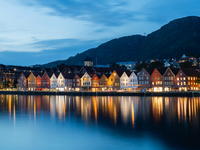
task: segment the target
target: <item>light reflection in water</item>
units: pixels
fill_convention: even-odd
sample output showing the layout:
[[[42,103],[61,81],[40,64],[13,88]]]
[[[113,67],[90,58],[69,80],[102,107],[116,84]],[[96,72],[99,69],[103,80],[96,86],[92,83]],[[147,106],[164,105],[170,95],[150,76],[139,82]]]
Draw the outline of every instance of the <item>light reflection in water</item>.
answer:
[[[78,96],[73,97],[71,96],[27,96],[19,95],[21,96],[13,95],[0,95],[0,115],[4,115],[8,117],[9,120],[13,120],[13,123],[16,124],[21,114],[28,116],[30,120],[34,120],[36,122],[40,117],[45,115],[46,118],[50,118],[50,120],[57,120],[62,123],[66,122],[72,118],[76,118],[83,121],[86,125],[90,123],[95,123],[95,126],[112,127],[109,129],[128,129],[128,132],[135,131],[146,131],[150,132],[155,131],[165,138],[169,134],[169,139],[178,140],[182,142],[190,140],[190,142],[200,140],[198,139],[199,133],[200,103],[200,97],[156,97],[114,97],[108,96],[96,97],[84,96],[86,97]]]
[[[152,116],[155,123],[161,122],[161,118],[165,117],[168,122],[173,122],[177,118],[179,123],[189,123],[196,127],[198,124],[200,109],[199,104],[200,98],[196,97],[191,98],[181,97],[122,97],[83,97],[75,96],[77,97],[59,96],[29,96],[1,95],[1,109],[5,112],[4,108],[8,108],[8,116],[14,120],[15,123],[16,119],[17,111],[22,111],[25,113],[29,114],[30,118],[33,117],[35,121],[37,117],[41,113],[39,112],[44,112],[49,115],[53,118],[57,118],[60,120],[64,120],[72,114],[82,118],[83,121],[88,123],[93,119],[96,123],[103,118],[105,118],[110,122],[112,122],[115,126],[119,123],[124,125],[131,124],[134,129],[138,119],[146,121]]]

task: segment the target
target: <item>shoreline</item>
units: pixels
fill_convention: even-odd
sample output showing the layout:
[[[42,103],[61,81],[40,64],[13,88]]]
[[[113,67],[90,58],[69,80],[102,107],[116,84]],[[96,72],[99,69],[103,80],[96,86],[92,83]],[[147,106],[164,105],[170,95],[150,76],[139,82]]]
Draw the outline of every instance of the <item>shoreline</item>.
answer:
[[[42,91],[0,91],[0,94],[9,95],[60,95],[77,96],[171,96],[188,97],[200,97],[200,91],[197,92],[197,91],[178,92],[58,92]]]

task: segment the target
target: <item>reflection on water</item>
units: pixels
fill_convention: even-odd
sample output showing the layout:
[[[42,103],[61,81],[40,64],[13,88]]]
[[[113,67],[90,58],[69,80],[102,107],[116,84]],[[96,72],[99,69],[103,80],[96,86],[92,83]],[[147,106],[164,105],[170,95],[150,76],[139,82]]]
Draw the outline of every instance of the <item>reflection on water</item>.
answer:
[[[78,118],[86,124],[92,123],[101,125],[103,128],[107,128],[111,130],[126,130],[130,131],[129,136],[135,136],[138,132],[149,133],[162,140],[167,144],[176,149],[182,146],[185,148],[199,148],[198,144],[200,131],[200,121],[199,123],[200,115],[200,97],[193,97],[189,98],[185,97],[119,97],[81,97],[77,96],[73,97],[67,96],[29,96],[7,95],[0,95],[0,115],[7,115],[15,123],[17,120],[17,114],[27,114],[36,121],[41,114],[45,114],[46,116],[61,122],[68,120],[72,117]],[[119,135],[124,133],[119,132]]]

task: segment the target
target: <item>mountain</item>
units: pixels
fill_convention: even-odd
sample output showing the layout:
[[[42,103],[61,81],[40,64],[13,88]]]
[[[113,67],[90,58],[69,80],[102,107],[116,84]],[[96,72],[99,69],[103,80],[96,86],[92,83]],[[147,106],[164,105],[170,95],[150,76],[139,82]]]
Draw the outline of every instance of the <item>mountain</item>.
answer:
[[[159,58],[157,59],[172,58],[178,58],[185,54],[191,53],[195,54],[200,53],[200,17],[192,16],[174,20],[163,26],[158,30],[151,33],[146,36],[139,35],[135,35],[123,37],[109,41],[100,45],[96,48],[89,49],[73,57],[70,57],[66,60],[52,62],[44,65],[46,67],[53,67],[59,64],[76,65],[83,65],[83,62],[86,56],[90,56],[93,60],[94,64],[96,64],[96,59],[98,64],[108,64],[112,62],[131,61],[138,61]]]

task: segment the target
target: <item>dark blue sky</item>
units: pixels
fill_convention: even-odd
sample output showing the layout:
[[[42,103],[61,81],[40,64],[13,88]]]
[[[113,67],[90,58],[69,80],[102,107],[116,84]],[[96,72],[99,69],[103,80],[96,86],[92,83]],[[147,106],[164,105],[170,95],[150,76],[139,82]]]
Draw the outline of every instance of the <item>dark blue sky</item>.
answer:
[[[158,29],[163,25],[174,19],[189,16],[200,16],[200,1],[194,0],[178,0],[174,1],[170,0],[142,0],[138,1],[134,0],[83,0],[27,0],[5,0],[0,0],[0,46],[0,63],[14,65],[27,65],[42,64],[57,60],[62,60],[91,48],[96,47],[100,44],[114,38],[136,34],[148,34]]]

